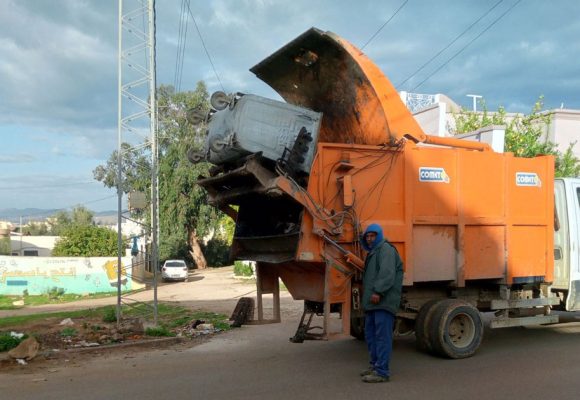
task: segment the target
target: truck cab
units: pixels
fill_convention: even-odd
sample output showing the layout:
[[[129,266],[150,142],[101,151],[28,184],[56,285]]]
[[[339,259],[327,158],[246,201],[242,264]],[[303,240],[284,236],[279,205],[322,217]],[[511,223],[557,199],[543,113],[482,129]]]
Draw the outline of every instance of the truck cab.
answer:
[[[580,178],[557,178],[555,183],[554,248],[554,282],[550,290],[561,298],[561,309],[568,311],[580,311],[580,192]]]

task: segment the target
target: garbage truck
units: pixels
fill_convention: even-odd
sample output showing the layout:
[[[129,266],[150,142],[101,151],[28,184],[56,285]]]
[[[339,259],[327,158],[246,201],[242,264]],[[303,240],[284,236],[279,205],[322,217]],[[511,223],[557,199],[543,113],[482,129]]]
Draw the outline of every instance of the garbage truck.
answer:
[[[190,162],[211,162],[210,175],[197,181],[207,192],[210,203],[233,218],[236,224],[231,251],[231,259],[256,261],[258,322],[280,322],[280,280],[295,300],[304,300],[304,312],[292,340],[299,343],[306,339],[326,339],[346,335],[363,337],[364,311],[361,306],[361,280],[365,254],[359,243],[360,235],[370,223],[378,223],[404,261],[404,285],[396,326],[398,333],[415,333],[419,349],[452,359],[472,356],[481,344],[484,332],[482,313],[491,312],[490,328],[559,323],[559,315],[552,310],[572,311],[580,309],[580,179],[554,179],[554,157],[519,158],[510,153],[495,152],[485,143],[425,134],[389,80],[365,54],[340,36],[313,27],[250,69],[254,74],[277,92],[284,102],[250,94],[218,92],[212,95],[205,147],[188,152]],[[272,318],[265,318],[263,295],[273,295]]]

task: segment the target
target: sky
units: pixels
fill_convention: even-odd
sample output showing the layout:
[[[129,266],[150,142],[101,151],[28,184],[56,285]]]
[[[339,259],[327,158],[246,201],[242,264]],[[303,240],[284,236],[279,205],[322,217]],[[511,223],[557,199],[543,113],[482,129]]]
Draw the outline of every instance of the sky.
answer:
[[[176,65],[182,65],[180,90],[194,89],[197,81],[204,80],[210,93],[223,88],[228,92],[244,92],[279,99],[275,92],[251,73],[250,68],[311,27],[336,33],[360,48],[377,64],[398,89],[418,93],[443,93],[462,106],[471,106],[470,94],[482,95],[489,109],[504,105],[511,112],[529,112],[540,95],[544,96],[545,108],[580,108],[580,2],[573,0],[550,2],[539,0],[388,0],[376,1],[318,0],[190,0],[189,4],[199,30],[199,35],[190,15],[182,14],[182,0],[156,0],[157,84],[173,84],[176,80]],[[104,163],[117,146],[117,90],[118,4],[116,0],[0,0],[0,208],[66,208],[81,204],[95,211],[116,210],[116,193],[93,179],[92,169]],[[184,56],[181,64],[177,62],[180,21],[187,26]],[[440,52],[428,65],[418,70]]]

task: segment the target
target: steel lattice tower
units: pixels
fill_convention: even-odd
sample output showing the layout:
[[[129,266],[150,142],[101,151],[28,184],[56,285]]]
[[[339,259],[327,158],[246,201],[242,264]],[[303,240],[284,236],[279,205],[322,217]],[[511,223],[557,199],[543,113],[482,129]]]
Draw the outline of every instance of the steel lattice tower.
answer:
[[[118,34],[118,137],[117,160],[118,224],[118,241],[117,322],[121,320],[121,306],[122,302],[121,285],[122,266],[121,259],[125,248],[123,243],[121,225],[123,218],[123,158],[124,152],[146,148],[151,153],[151,224],[149,228],[151,254],[150,256],[153,275],[154,298],[153,303],[154,324],[157,324],[157,283],[158,259],[158,171],[156,74],[155,53],[155,0],[118,0],[119,11]],[[131,148],[126,150],[123,146],[124,142],[130,144]]]

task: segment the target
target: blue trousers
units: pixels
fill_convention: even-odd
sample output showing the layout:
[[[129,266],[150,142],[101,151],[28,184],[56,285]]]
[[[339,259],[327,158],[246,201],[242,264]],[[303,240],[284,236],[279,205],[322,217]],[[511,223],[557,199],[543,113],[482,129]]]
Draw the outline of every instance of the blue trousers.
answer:
[[[385,310],[374,310],[365,312],[365,337],[368,349],[370,360],[370,365],[378,375],[386,377],[390,376],[389,363],[392,351],[393,329],[395,319],[395,315]]]

